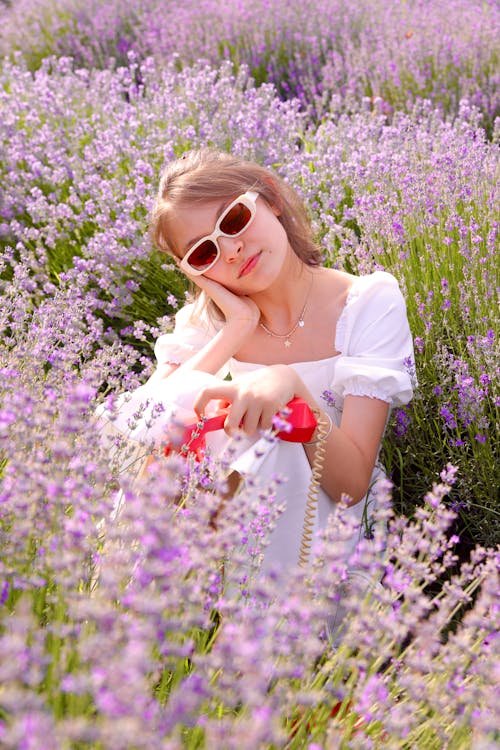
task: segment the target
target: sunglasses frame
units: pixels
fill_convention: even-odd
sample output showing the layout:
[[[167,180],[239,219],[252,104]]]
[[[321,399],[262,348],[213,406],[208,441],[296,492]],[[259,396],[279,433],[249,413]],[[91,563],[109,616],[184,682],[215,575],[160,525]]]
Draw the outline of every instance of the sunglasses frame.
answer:
[[[252,191],[246,191],[229,204],[219,217],[212,233],[201,238],[188,250],[181,260],[179,264],[180,269],[190,276],[198,276],[203,274],[212,268],[219,259],[221,255],[221,250],[217,239],[222,236],[233,238],[240,236],[250,225],[253,221],[255,217],[257,208],[256,203],[259,193]],[[232,209],[240,203],[250,210],[250,217],[248,221],[240,231],[233,234],[228,234],[220,230],[220,225]],[[195,250],[208,240],[212,241],[216,247],[217,253],[213,261],[206,267],[202,270],[196,269],[189,264],[189,259]]]

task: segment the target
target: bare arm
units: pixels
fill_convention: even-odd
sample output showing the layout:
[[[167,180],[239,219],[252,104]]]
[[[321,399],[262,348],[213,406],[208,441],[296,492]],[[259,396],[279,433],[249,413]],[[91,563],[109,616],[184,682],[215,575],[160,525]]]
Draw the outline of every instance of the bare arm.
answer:
[[[382,400],[363,396],[349,396],[345,397],[343,413],[340,427],[334,427],[326,442],[326,454],[321,483],[324,490],[333,500],[338,502],[344,492],[352,498],[352,504],[359,502],[365,495],[368,489],[386,423],[389,405]],[[312,465],[317,446],[305,444],[304,449]]]
[[[260,316],[260,311],[253,301],[244,296],[238,296],[213,280],[200,276],[195,278],[196,283],[218,306],[224,314],[226,322],[219,332],[198,352],[181,365],[166,364],[160,365],[152,376],[150,381],[168,377],[174,370],[198,370],[215,375],[223,366],[240,348],[258,324]]]

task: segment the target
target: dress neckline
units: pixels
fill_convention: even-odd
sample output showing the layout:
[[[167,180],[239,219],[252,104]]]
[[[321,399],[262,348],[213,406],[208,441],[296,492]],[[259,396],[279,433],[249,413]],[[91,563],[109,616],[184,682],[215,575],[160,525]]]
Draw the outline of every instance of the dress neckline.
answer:
[[[334,345],[339,353],[324,358],[312,360],[301,360],[288,363],[288,366],[295,366],[317,364],[330,362],[342,356],[342,345],[337,346],[337,342],[341,339],[342,343],[345,332],[347,310],[352,301],[358,297],[360,291],[356,288],[364,277],[360,276],[356,276],[348,289],[345,301],[341,312],[337,321],[335,334]],[[237,365],[259,367],[264,367],[268,365],[261,363],[257,363],[240,360],[233,357],[229,360]]]

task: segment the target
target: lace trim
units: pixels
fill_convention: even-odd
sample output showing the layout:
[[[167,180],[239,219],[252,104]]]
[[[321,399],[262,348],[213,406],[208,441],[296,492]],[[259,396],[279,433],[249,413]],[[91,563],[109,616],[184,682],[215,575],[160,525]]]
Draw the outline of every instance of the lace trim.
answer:
[[[393,394],[390,395],[379,390],[375,387],[371,388],[367,385],[367,386],[362,385],[358,386],[353,385],[345,388],[343,395],[344,400],[347,395],[359,396],[378,399],[384,401],[390,405],[393,403]]]

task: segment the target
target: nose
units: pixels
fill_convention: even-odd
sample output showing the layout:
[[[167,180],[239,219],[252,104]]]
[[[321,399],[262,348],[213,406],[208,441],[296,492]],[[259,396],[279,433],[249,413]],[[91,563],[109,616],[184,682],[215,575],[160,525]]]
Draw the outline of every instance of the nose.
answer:
[[[236,261],[242,249],[243,245],[241,237],[230,237],[222,236],[217,239],[221,250],[221,255],[225,262],[232,263]]]

